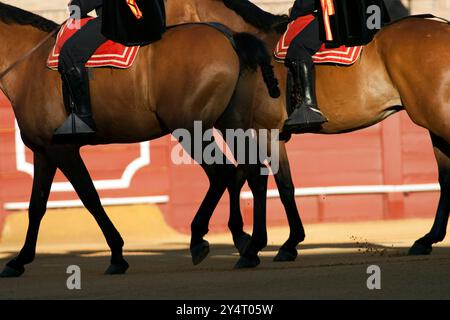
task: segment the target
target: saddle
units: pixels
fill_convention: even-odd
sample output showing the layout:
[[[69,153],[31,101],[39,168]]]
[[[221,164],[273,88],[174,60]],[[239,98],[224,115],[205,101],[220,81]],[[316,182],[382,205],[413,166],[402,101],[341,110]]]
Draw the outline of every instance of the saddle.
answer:
[[[352,65],[358,60],[363,50],[363,46],[355,46],[351,47],[347,46],[341,46],[336,48],[330,49],[324,44],[312,58],[314,63],[319,64],[329,63],[339,65]],[[306,15],[298,18],[289,24],[287,29],[279,41],[274,51],[274,57],[279,62],[284,62],[289,47],[296,36],[302,31],[315,19],[315,15]]]
[[[138,53],[140,46],[134,46],[128,47],[118,43],[109,40],[98,48],[85,65],[87,67],[111,67],[125,69],[132,66]],[[58,68],[59,56],[61,49],[66,41],[72,36],[73,36],[78,29],[70,27],[74,25],[74,20],[69,20],[61,29],[58,34],[54,48],[50,53],[47,62],[47,67],[53,70],[57,70]],[[91,17],[80,19],[79,23],[83,26],[93,18]]]

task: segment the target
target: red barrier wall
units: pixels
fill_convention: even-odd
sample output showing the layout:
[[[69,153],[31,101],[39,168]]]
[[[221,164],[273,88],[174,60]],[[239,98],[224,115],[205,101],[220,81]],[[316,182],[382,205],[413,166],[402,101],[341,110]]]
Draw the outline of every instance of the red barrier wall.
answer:
[[[330,136],[308,135],[294,137],[288,145],[289,154],[295,185],[300,188],[309,187],[365,185],[391,185],[437,183],[437,170],[427,132],[411,123],[406,114],[402,113],[391,118],[379,125],[354,133]],[[82,149],[83,157],[94,179],[101,184],[99,191],[102,198],[121,198],[159,196],[170,196],[170,202],[161,205],[166,221],[178,231],[188,232],[190,223],[208,187],[208,180],[198,165],[174,166],[170,160],[171,149],[174,144],[168,136],[150,143],[150,153],[144,144],[86,147]],[[297,198],[303,219],[307,222],[404,218],[434,215],[438,197],[438,192],[429,193],[314,196]],[[0,225],[3,217],[12,211],[5,210],[6,204],[27,202],[30,194],[32,178],[30,174],[32,159],[31,151],[26,150],[24,158],[20,158],[21,142],[16,143],[13,113],[7,100],[0,94]],[[286,220],[280,199],[268,199],[268,225],[286,225]],[[212,221],[212,231],[227,229],[228,196],[224,196]],[[71,191],[54,191],[50,200],[74,200],[78,197]],[[252,202],[244,199],[242,205],[245,221],[251,222]],[[66,187],[64,178],[58,173],[56,187],[61,190]],[[275,184],[271,176],[269,188],[275,189]]]

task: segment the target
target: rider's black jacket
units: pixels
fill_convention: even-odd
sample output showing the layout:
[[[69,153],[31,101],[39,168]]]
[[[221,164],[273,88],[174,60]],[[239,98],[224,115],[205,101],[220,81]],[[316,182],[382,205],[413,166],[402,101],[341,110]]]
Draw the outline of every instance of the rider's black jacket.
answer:
[[[315,0],[296,0],[292,8],[291,14],[291,18],[295,19],[301,16],[312,14],[315,10]]]

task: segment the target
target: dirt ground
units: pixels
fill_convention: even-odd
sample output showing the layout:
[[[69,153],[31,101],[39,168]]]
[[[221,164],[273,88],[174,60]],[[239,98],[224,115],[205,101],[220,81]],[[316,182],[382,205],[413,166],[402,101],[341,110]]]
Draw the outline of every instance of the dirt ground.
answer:
[[[276,263],[271,260],[289,232],[286,228],[270,228],[269,233],[269,246],[261,253],[262,261],[260,266],[253,270],[232,270],[238,258],[229,235],[212,235],[207,238],[211,244],[211,255],[199,266],[192,265],[188,249],[188,237],[181,235],[162,241],[137,241],[127,242],[125,256],[131,266],[127,274],[122,276],[108,276],[102,275],[109,262],[108,253],[103,243],[56,245],[47,244],[39,247],[36,261],[28,267],[26,273],[19,279],[0,279],[0,299],[240,299],[450,299],[450,243],[449,239],[435,247],[431,256],[411,257],[406,255],[409,246],[431,226],[432,219],[416,220],[314,225],[306,226],[308,238],[299,248],[300,255],[294,263]],[[81,290],[67,290],[66,283],[68,276],[65,271],[69,265],[78,265],[81,269]],[[378,265],[381,269],[381,290],[369,290],[366,283],[369,276],[366,269],[371,265]],[[18,248],[11,247],[0,247],[0,265],[4,265]]]

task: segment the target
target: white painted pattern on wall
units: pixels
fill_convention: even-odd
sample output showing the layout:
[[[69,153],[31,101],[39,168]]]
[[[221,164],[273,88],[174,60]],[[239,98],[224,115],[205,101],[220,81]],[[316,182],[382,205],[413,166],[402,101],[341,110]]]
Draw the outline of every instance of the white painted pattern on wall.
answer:
[[[140,154],[138,158],[129,163],[123,172],[122,176],[118,179],[94,180],[94,184],[97,190],[125,189],[129,188],[133,177],[140,169],[150,164],[151,163],[150,150],[150,142],[142,142],[140,145]],[[19,172],[23,172],[33,177],[33,164],[26,161],[25,146],[20,135],[20,130],[16,121],[15,123],[15,137],[16,159],[16,167]],[[72,185],[68,182],[54,182],[51,190],[54,192],[67,192],[74,191]]]

